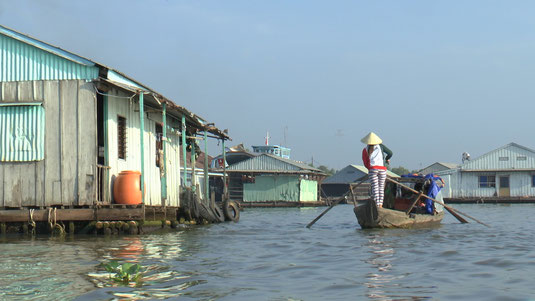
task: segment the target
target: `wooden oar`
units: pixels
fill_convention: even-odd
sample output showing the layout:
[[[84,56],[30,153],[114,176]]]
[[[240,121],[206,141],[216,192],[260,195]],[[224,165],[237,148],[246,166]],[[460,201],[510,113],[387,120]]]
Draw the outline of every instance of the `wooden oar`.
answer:
[[[462,223],[467,223],[469,222],[458,214],[461,214],[479,223],[488,227],[490,227],[490,226],[466,214],[461,212],[458,210],[448,206],[447,205],[424,194],[420,195],[432,201],[441,205],[450,213]],[[417,191],[388,177],[387,176],[387,181],[389,181],[393,183],[401,186],[413,192],[414,193],[419,194],[421,193]]]
[[[349,194],[349,193],[353,193],[353,188],[357,187],[367,180],[369,176],[365,176],[359,183],[353,186],[350,183],[350,190],[344,194],[344,195],[334,202],[325,210],[305,227],[309,228],[315,223],[324,215],[335,206],[340,202],[346,198]]]

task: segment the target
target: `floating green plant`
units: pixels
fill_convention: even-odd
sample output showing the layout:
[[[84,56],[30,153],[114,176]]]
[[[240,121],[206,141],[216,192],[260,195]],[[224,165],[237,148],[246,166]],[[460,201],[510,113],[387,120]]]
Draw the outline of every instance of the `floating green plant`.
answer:
[[[107,263],[102,263],[102,265],[106,271],[110,273],[110,279],[115,282],[121,283],[127,285],[131,282],[138,282],[141,278],[142,274],[141,270],[141,266],[139,264],[125,263],[120,263],[114,260]]]

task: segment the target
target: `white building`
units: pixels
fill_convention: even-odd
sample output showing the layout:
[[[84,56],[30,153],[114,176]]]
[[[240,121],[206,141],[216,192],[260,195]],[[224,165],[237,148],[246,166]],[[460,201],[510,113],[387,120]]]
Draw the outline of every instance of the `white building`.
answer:
[[[491,198],[498,198],[505,199],[510,198],[535,197],[535,150],[520,145],[515,143],[511,143],[489,152],[475,159],[468,161],[456,168],[435,173],[445,180],[446,184],[442,191],[445,198],[461,199],[466,198],[478,198],[482,199]]]

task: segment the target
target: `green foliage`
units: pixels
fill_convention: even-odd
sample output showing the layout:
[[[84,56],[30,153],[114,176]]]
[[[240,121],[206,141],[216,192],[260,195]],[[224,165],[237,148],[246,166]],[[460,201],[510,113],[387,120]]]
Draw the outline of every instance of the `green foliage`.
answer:
[[[390,169],[392,172],[397,174],[398,175],[403,175],[408,174],[410,173],[408,169],[404,167],[400,166],[398,167],[392,168]]]
[[[336,173],[337,172],[336,170],[332,168],[330,170],[327,166],[321,165],[317,167],[319,169],[325,173],[329,176],[330,176]]]
[[[121,283],[126,285],[132,282],[136,282],[140,280],[142,275],[141,268],[140,264],[124,263],[120,264],[119,262],[113,260],[108,263],[103,263],[102,265],[106,271],[110,273],[110,279],[116,282]]]

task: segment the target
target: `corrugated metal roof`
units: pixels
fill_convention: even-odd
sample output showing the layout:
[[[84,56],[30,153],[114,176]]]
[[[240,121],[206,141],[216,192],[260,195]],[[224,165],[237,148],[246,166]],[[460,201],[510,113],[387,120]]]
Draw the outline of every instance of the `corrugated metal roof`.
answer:
[[[346,184],[354,182],[360,179],[368,173],[367,169],[364,166],[364,171],[356,165],[348,165],[333,175],[325,179],[321,184]]]
[[[44,128],[45,120],[44,108],[40,105],[23,105],[17,106],[11,105],[9,106],[0,106],[0,161],[35,161],[44,159]]]
[[[307,165],[293,160],[283,158],[269,154],[263,154],[240,162],[230,166],[225,169],[228,171],[254,171],[277,172],[297,172],[295,171],[322,173],[322,171],[313,167]]]
[[[333,175],[325,179],[321,184],[343,184],[354,183],[360,179],[364,176],[368,174],[368,170],[365,166],[352,164],[347,166]],[[391,177],[398,177],[400,176],[388,170],[387,171],[387,175]]]
[[[448,168],[449,169],[451,169],[459,167],[461,165],[454,163],[450,163],[440,162],[436,162]]]
[[[451,163],[436,162],[418,171],[419,173],[423,174],[436,173],[444,170],[453,169],[459,167],[459,164]]]
[[[49,44],[24,34],[18,32],[14,30],[1,25],[0,26],[0,34],[11,37],[11,38],[44,50],[66,59],[82,65],[93,66],[95,65],[95,63],[87,59],[80,56],[64,50],[58,47]]]
[[[105,80],[122,88],[137,90],[141,90],[149,94],[159,102],[165,102],[169,105],[167,109],[169,114],[177,113],[177,115],[185,114],[188,120],[200,128],[225,139],[231,139],[226,132],[218,129],[214,125],[183,107],[176,104],[155,91],[118,71],[83,57],[16,31],[7,27],[0,25],[0,63],[1,67],[0,74],[0,82],[7,81],[52,80],[67,80],[80,79],[93,80],[99,78],[99,67],[107,71]]]
[[[61,49],[54,51],[52,47],[42,43],[30,43],[30,38],[18,39],[12,36],[17,33],[12,33],[0,26],[0,60],[1,64],[0,81],[18,81],[41,80],[64,80],[83,79],[90,80],[98,78],[99,71],[95,64],[82,58],[76,60],[73,55],[69,55]]]

